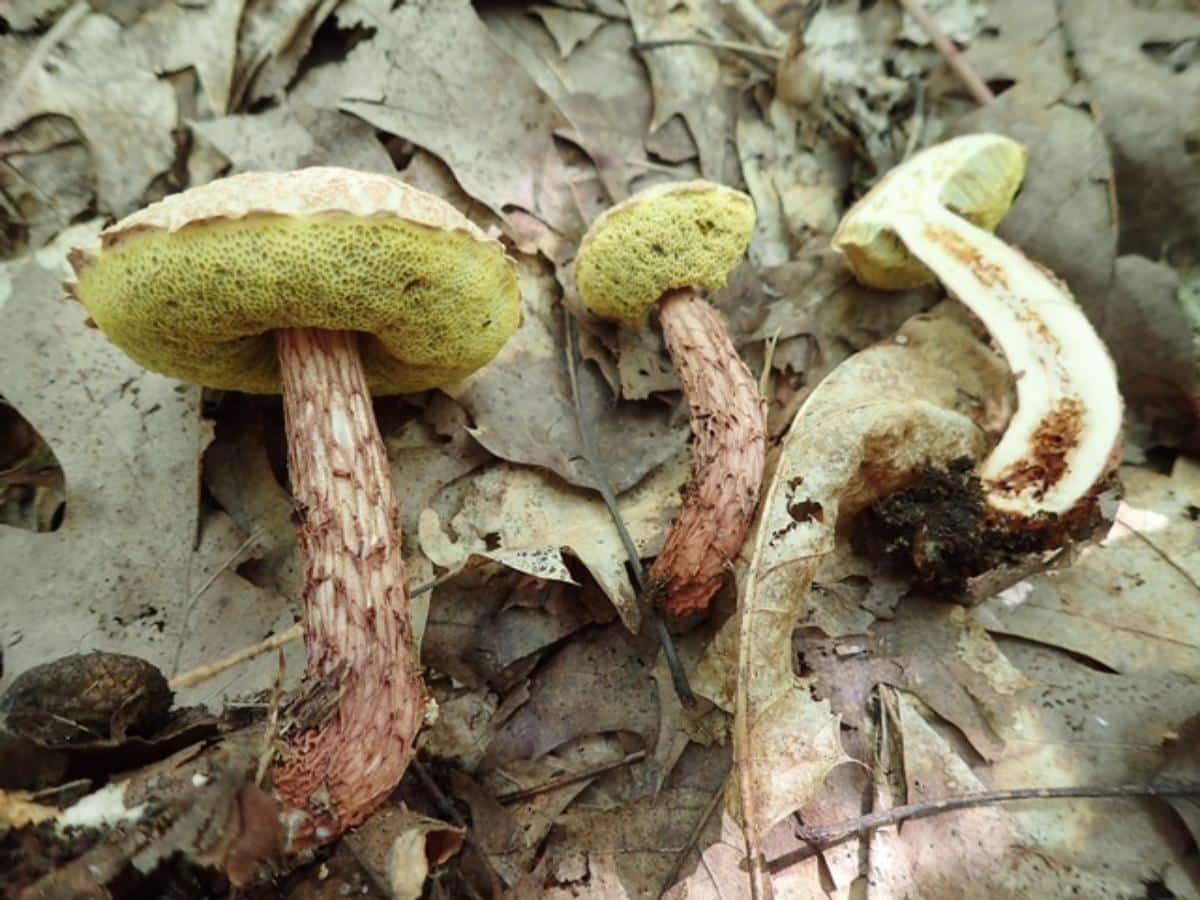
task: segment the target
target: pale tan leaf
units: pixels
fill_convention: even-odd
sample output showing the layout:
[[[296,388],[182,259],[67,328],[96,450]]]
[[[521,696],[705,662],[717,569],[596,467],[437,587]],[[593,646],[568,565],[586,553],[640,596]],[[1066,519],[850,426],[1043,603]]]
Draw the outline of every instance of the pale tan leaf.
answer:
[[[809,588],[819,562],[834,548],[836,528],[843,517],[902,485],[920,465],[944,463],[961,456],[977,457],[984,447],[985,437],[973,418],[982,412],[974,398],[988,396],[1000,374],[995,360],[967,328],[946,317],[922,317],[912,320],[892,339],[853,357],[832,372],[809,397],[784,441],[780,461],[765,499],[751,561],[743,579],[738,617],[735,741],[740,808],[751,846],[757,848],[773,825],[813,797],[829,770],[847,760],[839,740],[839,720],[826,701],[813,700],[806,680],[795,677],[792,665],[792,632],[812,601]]]

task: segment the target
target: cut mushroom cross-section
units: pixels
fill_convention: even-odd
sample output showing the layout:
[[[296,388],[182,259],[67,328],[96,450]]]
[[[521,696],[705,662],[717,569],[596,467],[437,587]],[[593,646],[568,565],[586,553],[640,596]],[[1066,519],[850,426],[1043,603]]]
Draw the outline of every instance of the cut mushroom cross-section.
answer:
[[[395,788],[415,752],[415,739],[424,717],[425,699],[412,632],[396,500],[385,450],[372,410],[371,395],[418,391],[460,379],[491,359],[521,322],[521,305],[515,272],[502,247],[446,203],[386,176],[335,168],[313,168],[290,173],[250,173],[229,177],[164,199],[104,230],[99,250],[72,252],[77,281],[68,288],[110,340],[147,369],[215,388],[282,394],[301,552],[305,559],[304,618],[309,676],[337,681],[337,706],[325,720],[299,725],[272,771],[275,792],[288,814],[291,850],[330,840],[362,820]]]
[[[693,434],[693,479],[678,517],[649,574],[650,589],[672,619],[684,620],[704,611],[723,581],[745,538],[757,504],[765,458],[765,409],[754,378],[738,355],[718,313],[695,294],[695,288],[720,288],[745,252],[756,217],[751,199],[742,193],[701,180],[660,186],[641,192],[604,213],[591,226],[580,247],[574,270],[580,295],[587,309],[601,318],[638,327],[656,305],[663,336],[688,404]]]
[[[1003,436],[979,469],[991,508],[1027,520],[1044,513],[1065,515],[1092,496],[1115,465],[1122,424],[1122,407],[1114,364],[1096,332],[1062,281],[990,232],[1006,214],[1024,174],[1025,150],[1018,143],[999,135],[981,134],[954,139],[924,151],[888,174],[847,213],[833,239],[862,283],[885,289],[898,289],[938,280],[981,321],[1007,360],[1016,382],[1017,410]]]

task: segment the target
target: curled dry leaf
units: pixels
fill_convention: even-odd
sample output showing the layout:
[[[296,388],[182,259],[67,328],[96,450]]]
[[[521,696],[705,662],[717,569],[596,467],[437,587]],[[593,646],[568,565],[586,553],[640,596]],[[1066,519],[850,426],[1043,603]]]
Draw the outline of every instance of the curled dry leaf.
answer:
[[[893,339],[854,356],[831,373],[810,396],[790,429],[764,506],[749,567],[744,577],[739,615],[732,621],[737,630],[738,662],[734,735],[738,800],[753,858],[771,826],[810,800],[831,768],[847,760],[838,738],[839,718],[831,712],[828,701],[815,701],[792,668],[792,631],[809,606],[809,587],[820,560],[833,549],[837,527],[856,511],[905,484],[921,465],[943,464],[962,456],[978,458],[985,449],[985,435],[978,423],[984,398],[1007,389],[1003,367],[967,328],[944,313],[911,319]],[[767,897],[764,873],[755,865],[759,894]]]

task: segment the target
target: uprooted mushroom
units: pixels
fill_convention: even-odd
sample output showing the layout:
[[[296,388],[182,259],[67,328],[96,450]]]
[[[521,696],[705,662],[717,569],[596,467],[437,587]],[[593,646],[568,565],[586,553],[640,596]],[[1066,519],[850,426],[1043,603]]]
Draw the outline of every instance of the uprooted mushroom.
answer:
[[[1007,212],[1025,172],[1024,147],[1003,136],[982,134],[957,138],[928,149],[890,172],[847,213],[833,239],[861,283],[887,290],[902,289],[938,280],[980,321],[1007,360],[1015,382],[1017,407],[1002,437],[977,470],[986,509],[983,525],[1011,535],[1035,536],[1049,545],[1093,517],[1097,498],[1115,468],[1121,444],[1122,407],[1115,368],[1104,345],[1063,282],[991,233]]]
[[[426,705],[409,615],[409,593],[401,550],[397,506],[385,449],[372,410],[371,395],[418,391],[460,379],[492,358],[521,322],[521,307],[515,272],[502,247],[447,204],[389,177],[331,167],[233,176],[167,198],[107,228],[98,251],[71,254],[78,282],[70,288],[109,339],[146,368],[214,388],[283,394],[290,474],[297,507],[299,545],[305,561],[304,622],[309,677],[334,689],[333,711],[297,725],[272,770],[275,794],[285,810],[291,851],[329,840],[361,821],[393,790],[413,756]]]
[[[602,319],[636,327],[644,324],[650,309],[657,307],[659,322],[689,409],[694,438],[692,480],[678,517],[649,574],[651,592],[669,615],[678,620],[701,613],[724,581],[730,564],[741,548],[757,504],[765,458],[765,406],[753,377],[739,356],[718,313],[695,293],[698,288],[718,289],[745,252],[755,221],[754,206],[747,195],[707,181],[663,185],[641,192],[604,213],[591,226],[580,247],[574,268],[580,296],[588,310]]]

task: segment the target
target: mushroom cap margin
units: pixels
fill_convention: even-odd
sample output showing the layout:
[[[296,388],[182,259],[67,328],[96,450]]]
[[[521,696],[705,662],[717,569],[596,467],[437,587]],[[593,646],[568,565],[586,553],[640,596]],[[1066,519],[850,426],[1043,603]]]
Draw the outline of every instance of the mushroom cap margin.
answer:
[[[514,267],[500,244],[443,201],[387,176],[333,167],[315,167],[287,173],[243,173],[175,194],[131,215],[102,232],[98,251],[71,253],[78,283],[69,287],[109,339],[145,368],[206,386],[260,393],[280,391],[277,356],[271,332],[279,328],[308,327],[361,332],[364,364],[372,391],[382,394],[411,392],[457,381],[490,360],[521,323],[521,300]]]
[[[692,287],[720,288],[746,251],[756,218],[753,202],[747,194],[711,182],[696,180],[682,183],[668,183],[644,190],[607,210],[593,222],[581,244],[575,263],[575,276],[582,301],[595,316],[629,325],[640,325],[659,298],[670,290]]]

